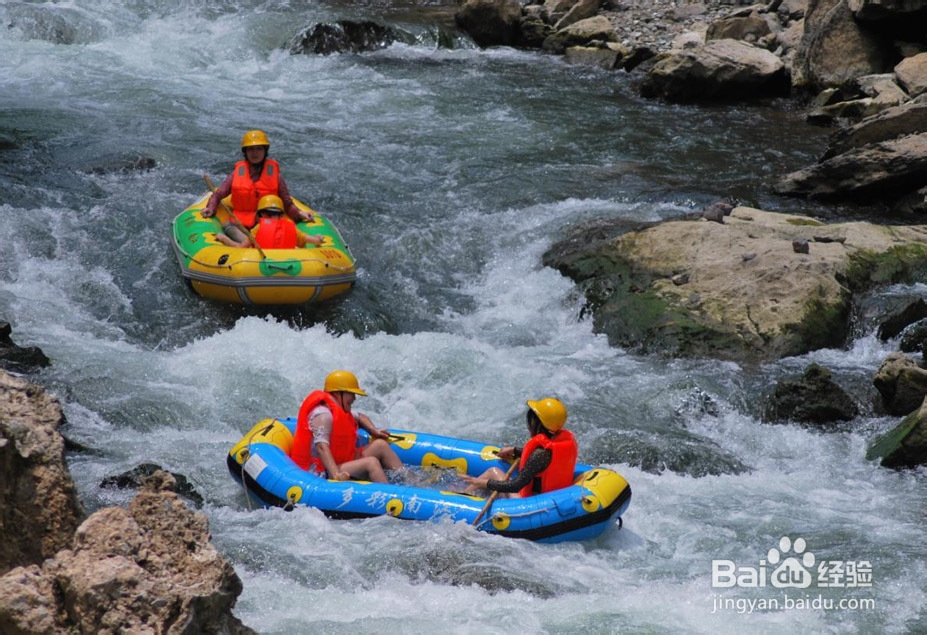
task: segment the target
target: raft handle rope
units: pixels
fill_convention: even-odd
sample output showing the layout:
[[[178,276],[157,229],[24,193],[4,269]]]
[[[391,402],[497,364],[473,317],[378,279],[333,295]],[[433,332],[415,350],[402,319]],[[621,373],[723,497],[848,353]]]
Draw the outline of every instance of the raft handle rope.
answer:
[[[518,514],[505,514],[510,518],[518,518],[527,517],[535,514],[548,512],[556,509],[556,505],[553,505],[539,509]],[[490,521],[495,514],[484,517],[478,524],[473,525],[478,528]],[[619,529],[623,526],[623,519],[619,516],[617,521]],[[586,499],[585,495],[582,499]]]
[[[239,453],[242,460],[240,463],[241,471],[241,481],[242,485],[248,505],[249,512],[253,510],[245,478],[245,464],[251,454],[251,446],[254,437],[260,434],[266,435],[272,429],[275,424],[279,422],[275,417],[268,425],[256,431],[248,437],[247,446]]]
[[[556,505],[546,507],[517,514],[506,514],[507,517],[512,518],[519,518],[528,517],[536,514],[545,513],[556,509]],[[491,514],[482,519],[483,520],[474,526],[478,528],[485,524],[486,522],[491,521],[496,514]]]
[[[183,257],[202,266],[219,269],[231,269],[235,264],[256,263],[266,263],[266,261],[253,259],[243,258],[235,261],[229,264],[215,264],[197,259],[194,255],[189,253],[178,245],[177,249]],[[328,260],[321,258],[314,257],[312,258],[289,258],[282,262],[315,263],[317,262],[322,264],[327,268],[333,268],[342,271],[348,271],[352,269],[354,265],[344,266],[331,264]]]
[[[295,506],[296,500],[296,496],[294,492],[288,495],[286,503],[283,506],[284,511],[288,512],[293,510]]]
[[[249,449],[245,448],[243,452],[240,453],[243,460],[240,464],[241,472],[241,481],[248,507],[248,511],[252,513],[253,509],[250,497],[248,494],[248,490],[245,478],[246,475],[244,466],[250,453]]]

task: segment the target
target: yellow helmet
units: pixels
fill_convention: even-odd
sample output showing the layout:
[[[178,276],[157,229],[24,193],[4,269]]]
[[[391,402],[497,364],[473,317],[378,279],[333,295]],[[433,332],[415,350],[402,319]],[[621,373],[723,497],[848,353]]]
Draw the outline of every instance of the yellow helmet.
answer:
[[[545,428],[552,432],[558,432],[564,425],[567,418],[567,412],[565,407],[562,402],[555,398],[548,397],[535,401],[529,399],[526,403],[530,410],[535,413]]]
[[[349,392],[366,397],[366,393],[359,386],[357,378],[353,373],[343,370],[337,370],[328,374],[325,380],[324,389],[325,392]]]
[[[249,130],[244,134],[241,145],[243,150],[248,147],[257,146],[264,146],[269,148],[270,143],[265,133],[260,130]]]
[[[283,213],[284,209],[284,206],[281,198],[275,195],[264,195],[259,201],[257,207],[257,212],[270,212]]]

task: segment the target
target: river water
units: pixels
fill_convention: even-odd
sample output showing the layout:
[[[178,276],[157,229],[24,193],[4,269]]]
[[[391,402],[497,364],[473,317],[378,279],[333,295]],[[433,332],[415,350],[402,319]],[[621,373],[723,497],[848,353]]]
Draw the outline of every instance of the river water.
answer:
[[[576,224],[605,218],[670,219],[728,194],[764,209],[825,214],[834,211],[769,195],[768,179],[811,163],[824,148],[827,132],[805,125],[799,110],[773,106],[675,106],[639,99],[629,74],[568,66],[559,58],[505,49],[480,51],[458,35],[451,49],[435,44],[449,25],[450,7],[375,2],[346,6],[296,0],[107,0],[8,2],[0,6],[0,211],[5,237],[0,254],[0,317],[12,323],[17,344],[41,346],[54,364],[32,377],[60,396],[68,420],[64,434],[90,449],[68,457],[86,508],[127,502],[132,492],[99,489],[100,480],[150,461],[189,478],[203,498],[214,541],[245,582],[235,615],[262,633],[719,633],[922,632],[927,629],[924,473],[887,471],[864,459],[868,442],[897,421],[873,414],[872,375],[896,342],[882,343],[865,329],[847,350],[825,350],[752,369],[710,360],[669,361],[629,354],[593,333],[572,282],[539,264],[544,251]],[[630,481],[634,497],[623,524],[589,543],[545,545],[479,534],[468,527],[379,519],[333,522],[314,510],[252,510],[225,468],[225,452],[259,418],[294,415],[303,396],[335,368],[353,369],[370,395],[356,404],[380,425],[507,443],[522,442],[524,400],[551,394],[566,401],[584,461],[616,469]],[[335,220],[359,261],[359,282],[351,294],[321,307],[269,313],[207,303],[186,289],[169,245],[171,219],[204,191],[203,172],[220,180],[236,158],[241,134],[249,128],[266,129],[293,193]],[[827,432],[760,422],[759,405],[779,377],[800,372],[810,361],[822,362],[864,407],[857,421]],[[365,18],[405,29],[414,41],[364,55],[290,56],[284,45],[313,22]],[[776,586],[777,562],[814,576],[810,583]],[[125,169],[141,157],[155,163],[150,169]]]

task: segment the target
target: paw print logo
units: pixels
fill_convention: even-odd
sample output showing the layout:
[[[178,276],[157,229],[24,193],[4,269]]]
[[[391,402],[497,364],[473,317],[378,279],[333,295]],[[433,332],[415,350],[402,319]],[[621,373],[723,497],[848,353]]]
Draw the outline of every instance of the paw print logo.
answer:
[[[778,548],[770,549],[767,556],[768,563],[772,565],[778,565],[771,575],[771,585],[777,588],[806,588],[811,585],[812,575],[809,569],[813,568],[815,563],[815,557],[813,553],[805,552],[806,544],[805,539],[797,538],[793,543],[789,537],[785,536],[780,539]],[[791,550],[794,555],[788,555]]]

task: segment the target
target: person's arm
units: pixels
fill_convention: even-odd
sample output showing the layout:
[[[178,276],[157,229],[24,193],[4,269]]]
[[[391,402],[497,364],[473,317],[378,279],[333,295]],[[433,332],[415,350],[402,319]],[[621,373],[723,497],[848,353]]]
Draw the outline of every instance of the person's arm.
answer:
[[[350,480],[351,476],[347,471],[340,469],[333,457],[329,444],[319,442],[316,446],[317,453],[325,468],[330,479],[334,480],[343,481]]]
[[[278,195],[283,203],[286,214],[295,222],[300,222],[304,221],[309,222],[312,220],[312,215],[304,212],[297,207],[293,201],[286,183],[281,172],[278,176]]]
[[[229,174],[223,182],[212,194],[201,214],[206,218],[214,216],[220,201],[231,193],[231,186],[233,178],[233,174]]]
[[[488,479],[486,485],[486,489],[503,493],[513,493],[518,492],[531,482],[537,475],[548,467],[552,459],[552,451],[542,448],[536,448],[528,458],[525,464],[514,479],[507,481]]]
[[[356,419],[360,427],[367,431],[371,438],[378,438],[387,439],[389,438],[389,434],[387,430],[381,430],[376,428],[368,416],[364,414],[357,414]]]
[[[320,235],[308,235],[301,231],[297,230],[297,247],[304,247],[308,244],[321,245],[324,241],[324,237]]]

